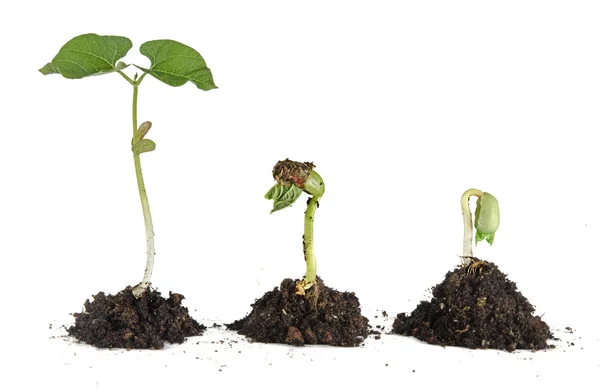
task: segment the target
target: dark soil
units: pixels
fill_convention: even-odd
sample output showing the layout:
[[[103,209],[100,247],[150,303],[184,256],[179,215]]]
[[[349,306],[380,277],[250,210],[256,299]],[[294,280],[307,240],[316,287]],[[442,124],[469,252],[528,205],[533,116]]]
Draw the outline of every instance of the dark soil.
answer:
[[[284,279],[279,288],[275,288],[256,301],[252,306],[253,310],[244,318],[227,325],[228,328],[259,342],[288,344],[298,346],[309,344],[323,344],[335,346],[357,346],[368,336],[368,319],[361,315],[359,301],[354,293],[340,292],[325,286],[320,278],[316,279],[317,290],[319,294],[315,305],[308,296],[299,295],[295,293],[296,282],[291,279]],[[314,285],[309,291],[315,289]]]
[[[158,291],[150,289],[143,293],[139,299],[133,295],[130,286],[115,295],[106,295],[103,291],[93,296],[93,301],[86,300],[84,312],[74,314],[76,324],[67,329],[68,334],[84,342],[99,348],[126,348],[131,349],[160,348],[164,347],[164,341],[171,343],[182,343],[186,337],[201,335],[206,326],[201,325],[189,316],[187,309],[180,304],[184,298],[182,294],[169,293],[169,299],[164,299]]]
[[[488,263],[482,268],[469,273],[463,266],[447,273],[444,281],[433,288],[431,301],[422,301],[409,316],[405,313],[398,314],[393,326],[393,332],[404,335],[413,336],[430,344],[456,346],[471,348],[490,348],[511,351],[518,349],[540,350],[555,347],[547,344],[547,339],[554,339],[547,324],[538,316],[533,316],[534,306],[518,291],[515,283],[511,281],[492,263]]]

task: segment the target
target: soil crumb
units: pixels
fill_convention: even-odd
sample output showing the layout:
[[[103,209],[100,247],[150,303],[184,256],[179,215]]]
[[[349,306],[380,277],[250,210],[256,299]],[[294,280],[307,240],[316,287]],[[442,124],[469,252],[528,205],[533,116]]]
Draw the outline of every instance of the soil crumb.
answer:
[[[310,300],[305,296],[295,294],[296,282],[291,279],[284,279],[280,285],[256,300],[249,315],[226,326],[255,341],[269,343],[279,343],[300,346],[307,344],[323,344],[335,346],[358,346],[367,336],[369,332],[368,319],[361,315],[359,300],[354,293],[340,292],[325,286],[322,279],[318,278],[316,284],[319,295],[315,306],[311,306]]]
[[[129,286],[122,291],[115,295],[107,295],[103,292],[94,295],[92,301],[86,300],[83,313],[74,313],[75,324],[67,329],[68,334],[84,342],[99,348],[156,349],[163,348],[165,341],[172,343],[182,343],[186,337],[201,335],[206,326],[201,325],[189,316],[188,309],[181,305],[184,295],[169,292],[169,299],[163,298],[160,292],[150,289],[143,293],[139,299],[133,295],[132,288]]]
[[[463,266],[447,273],[444,281],[432,288],[433,298],[429,301],[422,301],[410,315],[404,313],[398,314],[393,326],[393,332],[407,336],[413,336],[430,344],[466,347],[471,348],[488,348],[512,351],[519,349],[537,350],[555,347],[547,344],[547,340],[554,338],[547,324],[538,316],[533,315],[535,308],[517,289],[516,284],[508,279],[494,263],[486,263],[485,268],[469,273]]]

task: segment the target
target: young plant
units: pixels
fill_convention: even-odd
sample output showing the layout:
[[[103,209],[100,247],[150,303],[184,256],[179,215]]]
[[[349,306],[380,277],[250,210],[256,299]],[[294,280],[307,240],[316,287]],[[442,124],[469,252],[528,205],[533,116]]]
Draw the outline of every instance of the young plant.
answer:
[[[475,239],[475,246],[480,241],[485,240],[492,246],[500,221],[498,200],[492,195],[486,192],[483,192],[477,189],[471,188],[464,192],[461,198],[461,204],[464,222],[463,256],[462,257],[465,265],[471,272],[476,268],[480,268],[483,262],[473,256],[473,226],[476,230]],[[475,218],[474,223],[469,205],[469,200],[472,195],[478,198],[476,203]]]
[[[102,36],[94,34],[83,34],[72,39],[63,46],[53,60],[39,70],[43,75],[60,74],[69,80],[110,73],[116,73],[122,76],[133,88],[132,121],[133,137],[131,141],[135,170],[145,224],[147,251],[146,267],[142,281],[132,289],[137,298],[150,287],[155,255],[154,234],[151,214],[141,166],[140,154],[152,151],[156,148],[156,144],[146,136],[152,125],[148,120],[138,125],[137,111],[138,88],[146,75],[150,75],[162,82],[175,87],[191,82],[200,89],[206,91],[216,88],[211,72],[201,55],[192,48],[172,40],[155,40],[146,42],[140,46],[140,52],[151,60],[150,67],[146,68],[134,64],[141,72],[141,76],[136,72],[132,79],[122,71],[130,65],[120,61],[132,47],[132,43],[127,37],[113,36]]]
[[[317,263],[314,251],[313,229],[314,217],[316,210],[319,206],[319,201],[325,190],[324,182],[320,175],[314,170],[314,165],[309,162],[302,163],[287,159],[277,163],[273,169],[273,176],[277,183],[269,190],[265,196],[266,199],[273,200],[273,208],[271,213],[275,212],[292,205],[300,196],[304,192],[309,193],[308,205],[305,213],[303,243],[304,256],[306,263],[306,272],[304,278],[296,283],[296,294],[301,295],[305,295],[307,290],[315,285],[317,274]]]

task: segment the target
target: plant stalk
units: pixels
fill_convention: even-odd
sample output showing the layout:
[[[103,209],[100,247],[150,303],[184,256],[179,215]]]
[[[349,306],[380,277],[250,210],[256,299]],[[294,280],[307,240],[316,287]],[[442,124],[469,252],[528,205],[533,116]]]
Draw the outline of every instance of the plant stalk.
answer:
[[[313,232],[314,216],[319,203],[319,197],[314,196],[309,199],[307,208],[305,213],[303,243],[304,253],[306,264],[306,273],[304,279],[304,290],[309,288],[316,282],[316,273],[317,263],[314,251],[314,239]]]
[[[147,256],[146,266],[142,282],[137,285],[133,288],[134,295],[138,297],[150,286],[154,263],[155,251],[153,224],[149,204],[141,167],[140,154],[134,153],[134,161],[137,183],[141,201],[146,234]],[[138,131],[137,114],[137,108],[138,86],[145,74],[133,83],[134,90],[133,95],[132,117],[133,119],[133,142],[139,141],[140,136]]]
[[[477,189],[471,188],[464,192],[461,198],[461,206],[463,215],[464,225],[463,250],[463,256],[468,257],[473,257],[473,221],[471,211],[470,212],[469,200],[471,196],[475,196],[479,198],[483,197],[483,192]]]

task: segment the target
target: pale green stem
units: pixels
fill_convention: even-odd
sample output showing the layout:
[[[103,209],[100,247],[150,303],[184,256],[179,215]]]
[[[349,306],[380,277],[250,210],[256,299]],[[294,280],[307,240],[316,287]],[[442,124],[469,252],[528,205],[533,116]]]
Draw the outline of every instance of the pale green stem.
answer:
[[[134,153],[134,162],[137,181],[142,207],[146,232],[147,252],[147,258],[143,281],[133,288],[134,295],[139,296],[150,286],[154,263],[155,252],[153,224],[146,190],[143,178],[140,158],[140,154]],[[137,108],[138,86],[145,75],[144,73],[141,77],[132,83],[134,88],[132,113],[133,123],[133,139],[135,143],[139,138],[138,132],[137,115]]]
[[[316,281],[316,273],[317,263],[314,251],[314,241],[313,232],[314,216],[319,203],[319,197],[314,196],[309,199],[308,207],[305,213],[303,243],[304,253],[306,264],[306,272],[304,280],[305,282],[304,288],[307,289],[311,287]]]
[[[469,199],[471,196],[475,196],[479,198],[483,197],[483,192],[477,189],[471,188],[464,192],[461,198],[461,204],[463,216],[464,224],[463,251],[463,256],[469,257],[473,257],[473,222],[469,204]]]
[[[120,71],[116,71],[131,84],[134,85],[137,83],[126,75],[126,74],[119,70]]]

